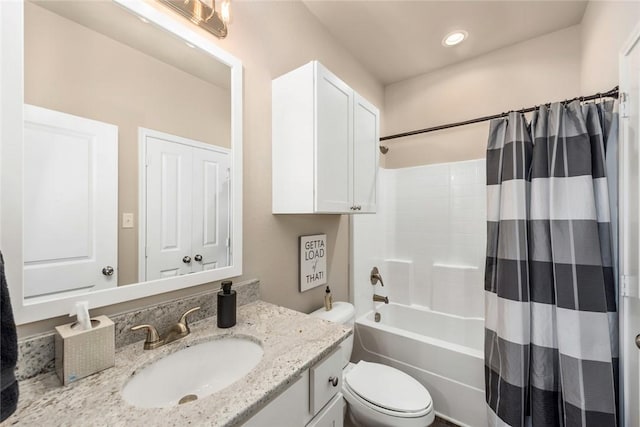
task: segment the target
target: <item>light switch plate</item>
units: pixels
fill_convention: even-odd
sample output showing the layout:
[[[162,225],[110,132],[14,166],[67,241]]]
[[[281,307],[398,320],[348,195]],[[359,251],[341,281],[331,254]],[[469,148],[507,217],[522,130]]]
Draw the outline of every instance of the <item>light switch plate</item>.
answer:
[[[133,228],[134,226],[134,214],[132,213],[123,213],[122,216],[122,228]]]

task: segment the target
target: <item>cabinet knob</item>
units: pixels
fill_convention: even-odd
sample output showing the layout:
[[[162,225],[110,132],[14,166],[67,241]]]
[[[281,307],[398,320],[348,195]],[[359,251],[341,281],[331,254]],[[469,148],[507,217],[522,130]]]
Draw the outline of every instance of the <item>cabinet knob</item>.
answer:
[[[201,262],[203,259],[202,255],[198,254],[196,254],[194,258],[196,262]]]
[[[337,387],[339,382],[339,381],[338,377],[331,376],[328,381],[333,387]]]
[[[182,260],[183,262],[183,263],[187,264],[191,263],[191,257],[187,256],[184,256]]]

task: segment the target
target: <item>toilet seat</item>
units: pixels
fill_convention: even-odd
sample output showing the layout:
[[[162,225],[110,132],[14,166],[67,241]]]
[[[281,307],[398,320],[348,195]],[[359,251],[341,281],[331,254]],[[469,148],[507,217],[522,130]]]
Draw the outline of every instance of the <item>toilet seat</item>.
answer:
[[[395,417],[406,418],[415,418],[424,416],[433,410],[431,397],[428,391],[415,379],[401,371],[392,367],[380,364],[360,361],[344,375],[343,388],[362,404],[380,413]]]

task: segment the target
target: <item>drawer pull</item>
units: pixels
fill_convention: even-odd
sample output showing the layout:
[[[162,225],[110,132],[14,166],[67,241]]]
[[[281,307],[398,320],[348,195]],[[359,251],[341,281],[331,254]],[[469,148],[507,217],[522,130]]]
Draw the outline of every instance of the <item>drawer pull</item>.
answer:
[[[331,383],[333,387],[337,387],[339,381],[338,377],[331,376],[333,377],[329,377],[329,383]]]

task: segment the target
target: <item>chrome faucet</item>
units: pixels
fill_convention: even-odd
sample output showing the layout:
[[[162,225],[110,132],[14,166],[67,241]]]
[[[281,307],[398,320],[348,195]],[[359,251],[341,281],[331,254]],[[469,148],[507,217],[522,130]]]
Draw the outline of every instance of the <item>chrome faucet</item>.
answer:
[[[387,296],[383,296],[376,294],[374,294],[373,297],[373,301],[376,302],[383,302],[386,304],[390,303],[389,302],[389,300]]]
[[[151,350],[182,338],[190,334],[190,329],[187,320],[188,315],[200,309],[200,307],[195,307],[188,310],[184,313],[182,315],[177,323],[171,327],[164,337],[160,337],[155,327],[149,324],[137,325],[130,328],[133,332],[142,329],[147,329],[147,336],[144,345],[144,350]]]

